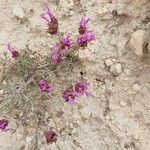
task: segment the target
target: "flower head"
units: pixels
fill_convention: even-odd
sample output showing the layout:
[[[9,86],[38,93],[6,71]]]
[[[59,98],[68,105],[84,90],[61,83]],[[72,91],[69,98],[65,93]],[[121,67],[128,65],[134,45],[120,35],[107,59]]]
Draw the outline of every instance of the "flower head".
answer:
[[[76,98],[80,96],[85,95],[88,97],[92,95],[91,94],[88,90],[88,87],[91,85],[87,82],[86,81],[78,83],[74,86],[71,86],[71,87],[64,91],[63,96],[63,97],[65,100],[67,102],[71,104],[75,104],[76,102],[75,103]]]
[[[59,64],[65,57],[70,47],[73,46],[74,43],[71,41],[70,36],[68,36],[64,38],[63,39],[60,43],[58,43],[52,47],[52,59],[54,64]]]
[[[87,31],[89,32],[86,32],[77,39],[77,42],[80,47],[86,47],[88,43],[94,40],[96,40],[96,36],[95,35],[92,31]]]
[[[0,128],[2,131],[6,131],[8,126],[9,121],[4,119],[1,119],[0,122]]]
[[[48,29],[48,33],[52,34],[56,34],[58,30],[58,21],[53,14],[48,6],[46,8],[46,13],[43,17],[42,15],[42,18],[47,21],[49,28]]]
[[[74,41],[73,43],[71,39],[70,40],[70,35],[64,38],[63,39],[61,43],[61,49],[68,49],[72,46],[74,45]]]
[[[85,81],[83,82],[77,83],[75,86],[75,90],[79,97],[80,96],[82,95],[91,96],[91,94],[92,93],[88,92],[88,87],[91,85],[87,82]]]
[[[57,139],[57,134],[53,131],[47,131],[44,133],[46,140],[47,143],[55,142]]]
[[[76,92],[73,88],[74,87],[72,87],[68,88],[68,89],[64,91],[63,96],[63,97],[65,100],[67,102],[71,104],[75,104],[75,98],[78,96]]]
[[[79,32],[80,34],[84,34],[87,30],[87,26],[89,21],[90,21],[90,18],[82,18],[80,23]]]
[[[42,92],[46,92],[49,93],[53,91],[54,89],[53,85],[52,85],[45,80],[40,80],[39,85],[40,88]]]
[[[19,52],[15,49],[17,48],[13,47],[9,42],[6,46],[6,50],[10,52],[12,54],[12,58],[16,59],[19,55]]]

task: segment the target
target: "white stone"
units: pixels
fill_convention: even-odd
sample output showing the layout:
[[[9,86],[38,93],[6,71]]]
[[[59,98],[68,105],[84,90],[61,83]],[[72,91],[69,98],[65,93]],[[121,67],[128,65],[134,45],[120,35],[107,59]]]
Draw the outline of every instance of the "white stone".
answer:
[[[121,66],[121,64],[117,63],[115,67],[116,69],[116,71],[119,75],[122,71]]]
[[[15,16],[16,16],[22,19],[25,17],[25,14],[22,8],[18,5],[17,4],[13,10],[14,17]]]
[[[124,107],[125,106],[127,105],[127,102],[123,101],[120,101],[120,105]]]
[[[114,120],[115,118],[115,116],[111,116],[111,120]]]
[[[142,87],[138,84],[135,84],[133,87],[133,88],[135,91],[139,91],[141,88]]]
[[[111,59],[106,59],[105,62],[106,66],[110,67],[111,66],[113,65],[113,61],[112,63]]]
[[[135,113],[131,112],[129,112],[129,116],[131,117],[135,117]]]
[[[122,69],[121,64],[117,63],[115,64],[110,67],[110,71],[113,75],[117,75],[121,73],[122,71]]]
[[[26,137],[26,142],[28,143],[32,141],[32,138],[30,137]]]
[[[146,31],[144,30],[139,30],[133,33],[129,42],[129,46],[130,48],[136,55],[141,56],[143,55],[144,47],[146,44],[147,42],[148,44],[148,35]]]
[[[71,10],[70,13],[71,16],[75,13]]]

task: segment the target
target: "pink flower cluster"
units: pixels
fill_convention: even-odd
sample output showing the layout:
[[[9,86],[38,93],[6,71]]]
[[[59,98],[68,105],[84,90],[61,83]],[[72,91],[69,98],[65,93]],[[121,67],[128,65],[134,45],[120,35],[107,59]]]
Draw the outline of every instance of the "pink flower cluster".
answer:
[[[63,40],[59,43],[53,46],[52,49],[52,59],[54,64],[59,64],[65,57],[65,56],[70,48],[70,47],[74,45],[74,44],[70,38],[70,36],[66,36],[68,37],[63,38]]]
[[[88,90],[88,87],[91,85],[87,82],[85,81],[83,82],[77,83],[73,88],[73,86],[68,88],[68,89],[64,91],[63,96],[63,97],[65,100],[67,102],[71,104],[75,104],[76,102],[75,103],[76,97],[78,97],[84,95],[88,97],[92,95],[91,94]]]
[[[39,85],[41,92],[51,93],[54,89],[53,85],[49,83],[45,80],[40,80]]]
[[[86,47],[88,44],[90,42],[97,39],[96,38],[96,37],[94,33],[92,32],[94,31],[89,31],[88,28],[88,23],[90,20],[90,18],[82,18],[80,24],[79,28],[79,32],[81,35],[77,40],[77,42],[80,48],[81,47]]]
[[[73,42],[70,35],[67,35],[69,36],[63,38],[59,43],[54,44],[54,45],[52,48],[52,60],[54,64],[58,64],[62,61],[63,61],[70,49],[72,47],[75,45],[79,47],[85,47],[92,41],[96,40],[96,37],[93,31],[88,30],[88,24],[90,20],[90,18],[82,18],[80,22],[79,29],[80,37],[75,41],[77,42]],[[73,86],[72,86],[65,90],[63,94],[63,99],[64,97],[65,101],[71,104],[75,104],[76,102],[76,98],[84,95],[88,97],[92,95],[88,90],[88,89],[90,85],[87,81],[83,81],[78,83]],[[45,15],[42,16],[42,20],[43,19],[47,22],[48,26],[48,33],[52,34],[53,35],[57,34],[58,30],[58,21],[48,6],[47,5]],[[54,86],[50,83],[44,79],[41,79],[38,84],[41,91],[42,92],[46,93],[50,93],[54,91]],[[57,137],[57,134],[53,131],[49,130],[51,131],[47,131],[44,133],[46,140],[46,142],[49,143],[56,141]],[[17,49],[10,44],[7,44],[6,50],[10,52],[12,56],[12,58],[16,59],[19,56],[19,52],[16,50]],[[3,131],[7,131],[8,123],[9,123],[8,120],[2,119],[0,121],[0,129]],[[38,68],[34,67],[32,69],[31,67],[31,72],[37,71],[35,70]]]
[[[95,35],[92,31],[87,31],[89,32],[86,32],[77,39],[77,42],[80,47],[86,47],[88,43],[94,40],[96,40],[96,36]]]
[[[54,44],[54,46],[52,48],[52,60],[54,64],[59,64],[65,57],[70,47],[74,45],[75,43],[75,42],[73,43],[70,38],[70,36],[65,37],[60,43]],[[82,18],[80,22],[79,31],[79,33],[82,35],[77,39],[76,44],[80,47],[86,47],[88,44],[90,42],[97,39],[96,38],[95,34],[91,31],[88,31],[88,23],[90,20],[90,18]],[[58,21],[54,16],[49,7],[47,5],[46,9],[46,13],[42,18],[47,21],[49,27],[48,32],[51,34],[56,34],[58,30]]]

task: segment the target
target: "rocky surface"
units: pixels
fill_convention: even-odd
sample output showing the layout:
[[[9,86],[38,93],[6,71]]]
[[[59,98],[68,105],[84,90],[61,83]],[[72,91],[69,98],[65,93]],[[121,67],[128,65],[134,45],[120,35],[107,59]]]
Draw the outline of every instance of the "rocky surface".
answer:
[[[4,45],[9,41],[13,43],[21,51],[28,45],[29,49],[36,51],[43,55],[48,54],[50,45],[51,46],[57,39],[46,34],[46,24],[42,21],[40,16],[43,14],[43,7],[48,3],[59,20],[60,27],[60,31],[66,34],[71,32],[75,40],[78,35],[78,24],[81,17],[85,15],[91,17],[90,27],[96,34],[97,40],[89,44],[87,48],[83,49],[79,49],[79,58],[81,62],[82,66],[75,66],[72,73],[62,80],[66,82],[66,78],[72,82],[76,82],[78,78],[88,79],[92,84],[91,88],[92,96],[91,98],[80,97],[77,105],[70,105],[64,102],[59,92],[54,98],[47,96],[40,98],[33,99],[33,109],[29,109],[32,113],[29,118],[24,118],[24,114],[19,113],[16,118],[15,112],[7,115],[3,112],[0,116],[8,118],[10,122],[11,131],[5,132],[0,132],[0,150],[32,150],[36,149],[45,150],[149,150],[150,148],[150,57],[149,53],[150,41],[149,37],[150,31],[150,0],[60,0],[55,1],[53,0],[26,0],[22,1],[10,0],[2,0],[0,3],[0,51],[4,51]],[[57,141],[50,144],[46,144],[43,132],[48,129],[54,129],[58,136]],[[60,85],[56,77],[56,85],[60,92],[62,88],[67,87],[70,83],[64,82],[68,85]],[[19,115],[24,121],[19,120]],[[0,89],[2,94],[4,89]]]

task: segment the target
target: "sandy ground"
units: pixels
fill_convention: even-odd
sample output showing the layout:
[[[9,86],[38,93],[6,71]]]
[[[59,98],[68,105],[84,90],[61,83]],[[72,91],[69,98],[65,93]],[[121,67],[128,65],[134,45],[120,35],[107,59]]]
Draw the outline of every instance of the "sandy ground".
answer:
[[[134,33],[141,30],[148,34],[150,29],[150,0],[0,0],[0,52],[4,51],[4,46],[7,42],[11,42],[17,47],[19,51],[23,51],[28,44],[29,49],[39,52],[43,57],[49,52],[51,45],[55,43],[56,37],[46,34],[46,23],[39,17],[44,13],[43,8],[48,3],[59,20],[59,30],[65,34],[71,33],[75,40],[78,35],[78,25],[82,16],[89,16],[91,19],[89,26],[95,33],[97,37],[96,41],[89,44],[85,50],[79,50],[80,65],[73,64],[73,71],[65,73],[65,76],[61,71],[58,78],[52,79],[57,89],[54,95],[50,96],[40,95],[36,97],[35,91],[32,92],[33,97],[31,98],[33,106],[29,108],[25,114],[22,114],[24,106],[21,110],[14,109],[11,113],[6,113],[5,110],[1,112],[0,117],[7,118],[10,122],[9,127],[13,128],[13,132],[0,132],[0,150],[91,150],[150,150],[150,58],[148,52],[141,54],[143,50],[142,46],[144,39],[147,35],[140,35],[136,37],[138,42],[133,44],[133,50],[129,43]],[[82,97],[78,99],[78,105],[70,105],[63,101],[60,92],[72,84],[75,83],[80,79],[86,79],[92,83],[91,90],[93,96],[89,98]],[[49,129],[54,129],[58,135],[57,141],[50,144],[46,144],[43,132]],[[17,4],[24,12],[23,20],[19,19],[14,16],[13,11]],[[147,41],[146,50],[149,51],[149,43]],[[24,116],[30,112],[30,116],[24,117]],[[136,54],[135,49],[139,50]],[[79,74],[82,70],[83,75]],[[138,47],[134,49],[135,44]],[[20,82],[18,78],[16,82]]]

